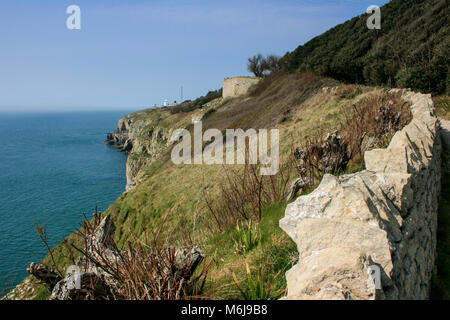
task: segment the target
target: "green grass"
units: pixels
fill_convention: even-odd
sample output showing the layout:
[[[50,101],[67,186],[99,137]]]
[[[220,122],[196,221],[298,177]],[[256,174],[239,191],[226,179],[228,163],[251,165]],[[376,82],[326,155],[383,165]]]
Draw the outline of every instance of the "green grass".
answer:
[[[443,158],[441,199],[439,205],[438,227],[437,244],[437,274],[433,277],[431,299],[436,300],[450,300],[450,177],[448,165],[450,158],[450,150],[444,145]]]
[[[277,299],[285,292],[286,284],[285,272],[290,269],[297,260],[298,254],[295,243],[278,227],[279,220],[284,216],[286,205],[282,203],[270,206],[265,210],[263,219],[260,224],[263,244],[259,253],[254,258],[251,265],[255,267],[251,269],[251,273],[247,278],[247,282],[243,286],[244,290],[254,299],[257,297],[266,297],[263,299]],[[259,285],[251,286],[248,280]],[[261,285],[266,289],[261,291]]]
[[[51,294],[49,290],[43,285],[39,285],[39,286],[37,289],[37,291],[33,297],[33,300],[48,300]]]
[[[365,165],[364,158],[365,157],[361,156],[355,159],[351,159],[347,165],[343,173],[341,174],[352,174],[361,171],[365,169]]]
[[[274,290],[274,284],[276,280],[281,274],[281,270],[273,277],[264,274],[262,267],[257,268],[256,272],[251,270],[246,260],[245,264],[246,266],[247,277],[246,281],[242,282],[239,281],[233,272],[233,279],[240,293],[242,300],[265,300],[278,299],[284,294],[285,290],[283,289]]]
[[[298,256],[295,244],[279,227],[278,222],[284,215],[286,203],[280,203],[264,208],[261,220],[258,225],[258,241],[250,245],[251,249],[236,253],[235,242],[240,236],[234,224],[220,234],[210,229],[211,218],[205,208],[202,190],[217,191],[223,175],[222,166],[194,165],[185,165],[175,166],[170,160],[170,148],[140,172],[144,177],[141,184],[129,192],[121,196],[105,213],[110,215],[116,226],[115,240],[119,248],[124,248],[133,235],[142,239],[145,233],[158,227],[165,212],[169,207],[171,211],[164,227],[164,236],[172,246],[184,246],[199,245],[207,256],[207,260],[215,257],[207,285],[209,289],[215,288],[215,299],[241,299],[242,293],[233,281],[232,272],[241,281],[244,290],[248,290],[248,275],[245,266],[245,261],[249,262],[250,276],[257,283],[261,282],[272,285],[270,298],[275,299],[278,292],[286,287],[285,273],[293,264]],[[204,120],[204,129],[217,128],[221,130],[238,127],[269,128],[280,128],[280,149],[282,158],[292,150],[291,146],[301,146],[307,136],[316,133],[325,132],[335,129],[342,119],[342,109],[351,105],[363,97],[378,90],[374,88],[343,85],[341,89],[350,93],[345,100],[336,95],[322,92],[321,85],[330,87],[339,84],[334,80],[315,76],[310,74],[302,75],[282,74],[270,81],[266,81],[262,89],[250,96],[227,100],[214,107],[215,112],[209,113]],[[172,129],[191,122],[191,116],[196,112],[205,111],[200,109],[190,113],[180,112],[172,115],[168,110],[154,110],[137,113],[133,116],[145,122],[144,131],[155,125],[152,121],[167,121]],[[65,246],[60,244],[53,251],[60,271],[70,264],[69,252]],[[288,115],[294,119],[302,118],[302,121],[286,121],[279,126],[279,120]],[[349,168],[349,172],[359,171],[362,163],[354,162]],[[82,246],[72,234],[68,239],[69,243],[74,242]],[[146,156],[131,153],[130,157]],[[51,266],[49,257],[44,262]],[[315,188],[303,191],[304,195]]]
[[[298,255],[295,244],[278,226],[279,221],[284,215],[286,203],[279,203],[267,207],[263,210],[262,219],[258,226],[260,236],[259,245],[252,250],[236,255],[234,243],[237,233],[236,227],[232,226],[222,233],[213,235],[206,246],[210,252],[210,256],[217,257],[211,273],[215,275],[208,284],[210,290],[213,286],[216,292],[215,299],[276,299],[284,292],[286,285],[285,272],[290,269],[295,262]],[[247,260],[250,272],[246,267]],[[236,286],[236,280],[240,284]]]

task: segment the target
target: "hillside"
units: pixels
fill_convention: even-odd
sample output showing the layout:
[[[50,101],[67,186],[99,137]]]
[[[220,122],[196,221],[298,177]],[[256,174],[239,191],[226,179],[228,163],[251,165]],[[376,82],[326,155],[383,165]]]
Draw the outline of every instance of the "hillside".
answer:
[[[393,0],[382,8],[382,30],[368,30],[364,14],[336,27],[289,53],[281,61],[282,70],[273,72],[242,96],[223,100],[220,91],[209,93],[203,97],[177,106],[143,110],[129,115],[120,120],[116,131],[108,135],[108,143],[128,152],[126,192],[101,215],[110,217],[115,226],[114,240],[120,250],[146,241],[149,233],[162,225],[161,236],[167,246],[189,248],[198,245],[206,256],[203,267],[208,266],[208,277],[204,288],[198,293],[202,298],[231,299],[277,299],[286,292],[284,273],[296,263],[298,256],[296,245],[278,225],[287,207],[299,195],[307,195],[316,188],[324,175],[330,173],[338,177],[365,169],[364,151],[387,148],[392,136],[411,121],[409,105],[396,91],[391,91],[384,86],[410,87],[420,91],[438,93],[448,92],[448,1],[438,0],[427,1]],[[211,165],[174,165],[170,156],[174,145],[170,138],[175,129],[184,128],[192,133],[194,120],[202,120],[203,130],[214,128],[223,133],[227,129],[279,129],[281,166],[278,175],[260,179],[251,174],[255,167]],[[83,246],[82,239],[73,234],[52,250],[43,263],[63,271],[79,254],[70,245]],[[30,276],[8,297],[45,298],[51,293]],[[439,97],[439,112],[448,116],[448,97]],[[262,291],[252,290],[252,282],[263,287]]]
[[[252,278],[264,273],[263,285],[273,287],[266,296],[275,298],[284,292],[286,284],[283,274],[296,260],[295,245],[277,225],[284,212],[287,202],[285,198],[289,184],[298,177],[295,165],[290,159],[293,150],[304,147],[307,142],[325,141],[325,136],[335,139],[340,137],[329,134],[345,125],[351,127],[347,134],[345,129],[339,133],[346,140],[354,136],[353,117],[349,117],[356,106],[369,110],[372,105],[376,110],[390,99],[397,107],[405,104],[386,91],[372,87],[340,84],[335,80],[308,73],[292,74],[279,72],[273,74],[261,82],[245,96],[226,100],[220,98],[209,101],[200,108],[178,112],[167,108],[143,111],[127,116],[119,122],[119,129],[125,122],[131,125],[122,131],[132,135],[132,146],[127,167],[133,166],[135,173],[131,179],[136,185],[121,196],[104,214],[109,215],[116,226],[115,240],[119,248],[126,248],[134,236],[144,240],[148,232],[158,227],[169,208],[170,212],[162,232],[168,244],[183,247],[200,246],[208,259],[213,259],[204,295],[209,296],[214,287],[214,298],[243,298],[233,279],[233,272],[240,281],[246,278],[246,260],[252,271]],[[243,166],[225,167],[218,165],[174,165],[170,159],[171,144],[167,138],[174,129],[181,127],[192,129],[192,118],[203,119],[203,129],[216,128],[223,131],[227,128],[278,128],[280,132],[281,173],[274,177],[275,186],[270,179],[265,180],[263,188],[276,188],[276,192],[271,191],[270,198],[264,200],[260,219],[250,218],[256,223],[257,243],[247,251],[239,253],[237,244],[244,235],[236,229],[236,220],[223,220],[222,228],[214,222],[214,213],[221,215],[230,214],[222,206],[227,205],[223,198],[230,181],[226,177],[233,174],[242,175]],[[71,256],[67,244],[82,245],[76,235],[72,235],[52,251],[60,270],[70,264]],[[352,172],[362,169],[360,151],[335,170],[335,174]],[[308,186],[299,191],[307,194],[318,183],[323,172],[316,171],[310,178]],[[359,147],[366,149],[385,145],[390,133],[381,140],[367,140]],[[51,256],[45,258],[45,264],[52,266]],[[249,201],[248,197],[231,201]],[[41,293],[46,290],[41,288],[37,291]]]
[[[411,88],[420,92],[441,93],[449,92],[450,88],[448,75],[450,44],[449,18],[450,14],[449,2],[445,0],[393,0],[381,8],[381,30],[369,30],[366,25],[367,14],[352,19],[331,29],[287,54],[282,60],[283,67],[290,71],[313,71],[347,82],[374,85],[388,85],[392,87]]]

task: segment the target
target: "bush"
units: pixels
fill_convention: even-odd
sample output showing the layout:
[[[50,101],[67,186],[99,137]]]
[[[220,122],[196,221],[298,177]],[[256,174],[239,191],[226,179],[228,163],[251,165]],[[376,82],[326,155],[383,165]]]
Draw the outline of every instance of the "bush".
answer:
[[[411,121],[412,117],[408,103],[404,102],[398,94],[374,94],[344,109],[343,113],[344,119],[337,130],[326,135],[321,133],[315,136],[306,138],[306,142],[302,148],[293,149],[290,159],[298,174],[301,179],[301,188],[306,189],[310,188],[317,184],[325,173],[337,175],[348,171],[349,164],[354,168],[361,168],[363,163],[362,157],[365,151],[372,148],[379,148],[387,146],[393,135]]]
[[[237,235],[236,238],[233,238],[235,244],[235,248],[236,252],[244,254],[250,251],[259,245],[261,238],[259,228],[257,224],[252,223],[252,221],[247,221],[242,223],[238,222],[236,225],[236,231]]]
[[[435,105],[436,111],[438,116],[447,120],[450,120],[450,97],[445,95],[441,96],[435,97],[433,97],[433,101]]]
[[[176,106],[170,107],[170,113],[173,114],[184,112],[190,112],[194,110],[202,108],[203,106],[209,102],[218,98],[222,97],[222,89],[218,89],[220,90],[212,91],[208,92],[206,96],[203,96],[193,101],[186,101],[181,104]]]
[[[103,217],[101,213],[95,213],[93,219],[89,221],[86,216],[81,228],[76,234],[80,239],[84,246],[71,245],[73,249],[80,254],[80,259],[75,263],[81,270],[82,274],[89,276],[91,280],[83,284],[81,290],[75,290],[68,298],[85,300],[98,299],[131,300],[174,300],[195,298],[202,294],[206,281],[207,273],[212,261],[204,263],[201,271],[196,272],[197,267],[204,261],[204,256],[198,248],[194,248],[189,252],[183,249],[177,249],[171,246],[161,239],[162,231],[170,211],[168,209],[160,225],[156,230],[145,234],[144,239],[135,238],[128,241],[127,250],[119,250],[113,238],[115,227],[109,216]],[[42,269],[52,270],[41,264],[34,268],[35,270]],[[46,244],[45,233],[40,228],[40,236]],[[30,265],[30,273],[38,277],[41,275],[33,271]],[[49,289],[53,290],[54,284],[49,284]],[[41,280],[48,279],[43,272],[44,276]]]
[[[225,178],[224,181],[219,183],[219,196],[207,193],[205,190],[202,197],[204,197],[208,212],[212,217],[210,229],[215,230],[224,231],[232,225],[236,225],[240,221],[252,221],[257,223],[261,221],[263,209],[267,206],[284,200],[293,171],[288,167],[282,167],[276,175],[270,176],[261,176],[259,173],[259,165],[244,164],[242,168],[235,169],[229,168],[223,168]]]
[[[274,55],[270,55],[266,57],[263,57],[262,54],[258,54],[249,58],[247,66],[249,72],[253,73],[257,77],[263,77],[274,71],[279,69],[279,63],[280,57]]]
[[[382,30],[369,30],[366,25],[367,14],[363,14],[335,27],[321,35],[300,46],[292,52],[287,54],[280,60],[280,64],[284,70],[291,72],[302,71],[313,71],[343,81],[353,83],[408,87],[418,91],[433,93],[445,93],[448,89],[448,72],[450,39],[448,29],[448,0],[392,0],[381,8],[382,15]]]

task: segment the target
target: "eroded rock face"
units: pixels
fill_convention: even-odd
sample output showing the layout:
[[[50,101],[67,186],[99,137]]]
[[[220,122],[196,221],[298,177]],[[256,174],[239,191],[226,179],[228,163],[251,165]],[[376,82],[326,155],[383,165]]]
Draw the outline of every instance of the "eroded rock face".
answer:
[[[145,170],[142,170],[150,165],[164,153],[175,142],[170,139],[174,130],[186,128],[191,122],[185,122],[177,123],[178,120],[170,119],[170,111],[163,108],[161,109],[147,109],[130,114],[119,120],[117,129],[113,132],[108,134],[105,143],[115,147],[119,150],[128,154],[126,169],[126,174],[127,182],[125,191],[128,192],[145,180],[146,176]],[[202,107],[191,112],[190,116],[194,120],[200,121],[223,103],[223,98],[217,98],[206,103]]]
[[[141,169],[147,167],[155,161],[171,144],[170,137],[173,130],[169,128],[154,127],[146,130],[142,129],[139,136],[132,138],[132,142],[133,146],[127,159],[126,172],[127,182],[126,187],[126,191],[130,191],[137,185],[141,183],[144,177],[140,175]]]
[[[31,263],[27,269],[27,272],[34,276],[42,281],[47,288],[52,289],[58,282],[62,280],[61,276],[60,276],[50,268],[42,264],[39,264]]]
[[[116,147],[119,151],[130,152],[132,148],[132,142],[130,138],[130,129],[132,122],[132,120],[125,117],[119,120],[118,124],[118,128],[113,132],[107,134],[107,139],[104,143]]]
[[[82,272],[79,276],[79,280],[75,280],[73,275],[65,278],[58,282],[52,290],[49,300],[84,300],[88,298],[93,299],[100,299],[98,298],[107,299],[111,297],[110,287],[106,283],[101,277],[94,273]],[[77,289],[75,286],[76,281],[80,281],[80,289]]]
[[[139,112],[125,117],[119,120],[117,129],[113,132],[107,134],[106,144],[113,146],[119,151],[128,153],[130,155],[127,160],[126,171],[127,182],[125,191],[129,191],[143,180],[139,176],[141,169],[151,164],[170,144],[169,138],[173,129],[157,126],[153,126],[151,117],[141,115]],[[145,114],[145,111],[140,112]]]
[[[438,198],[440,192],[441,162],[441,141],[439,135],[439,122],[435,115],[431,96],[404,91],[403,98],[412,102],[411,108],[413,119],[410,124],[395,134],[388,148],[369,151],[365,153],[366,170],[359,173],[338,177],[326,174],[318,188],[308,195],[299,197],[296,201],[288,205],[280,226],[297,243],[299,254],[299,263],[286,273],[288,285],[287,299],[428,299],[430,284],[435,262]],[[378,290],[369,287],[368,266],[379,266],[381,286]]]

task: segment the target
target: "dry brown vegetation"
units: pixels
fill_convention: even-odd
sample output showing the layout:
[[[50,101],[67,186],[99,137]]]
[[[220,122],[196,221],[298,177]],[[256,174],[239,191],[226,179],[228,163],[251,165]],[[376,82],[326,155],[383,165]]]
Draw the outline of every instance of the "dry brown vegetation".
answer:
[[[344,109],[344,119],[334,132],[329,132],[326,136],[321,132],[313,137],[308,137],[301,147],[293,148],[291,153],[284,162],[280,171],[275,176],[260,176],[258,166],[246,164],[243,168],[233,169],[228,167],[222,169],[225,178],[219,182],[219,194],[204,194],[206,206],[217,228],[221,232],[241,221],[250,221],[261,222],[263,209],[269,205],[284,201],[289,189],[289,184],[293,177],[300,177],[301,187],[303,191],[316,185],[325,173],[338,174],[349,172],[347,164],[358,162],[362,165],[362,157],[365,151],[371,148],[382,147],[386,146],[395,132],[401,129],[412,120],[412,116],[408,104],[396,93],[385,94],[375,93]],[[347,95],[355,90],[337,92],[338,95]],[[355,169],[363,169],[357,165]]]
[[[332,79],[318,76],[311,73],[299,74],[288,74],[281,71],[276,71],[262,80],[249,93],[249,97],[243,97],[229,101],[221,108],[221,112],[216,112],[206,119],[203,124],[205,128],[217,128],[221,130],[228,128],[240,128],[244,129],[253,128],[271,128],[276,126],[285,115],[289,114],[291,110],[295,108],[314,95],[324,86],[336,86],[338,82]]]
[[[261,222],[263,209],[272,204],[282,202],[285,198],[293,172],[292,167],[283,167],[277,174],[270,176],[260,176],[260,165],[245,164],[243,168],[236,169],[223,167],[224,180],[219,182],[219,197],[215,194],[209,194],[204,190],[204,197],[207,208],[215,225],[208,225],[212,231],[217,229],[220,233],[240,221],[253,221],[257,223]]]
[[[69,299],[84,300],[112,299],[117,300],[165,300],[198,299],[212,296],[214,294],[204,291],[208,270],[211,265],[212,261],[204,262],[201,270],[196,272],[197,267],[204,261],[204,256],[198,247],[190,251],[183,249],[177,249],[164,241],[161,237],[165,222],[170,212],[168,209],[159,228],[147,233],[144,241],[132,236],[128,243],[127,250],[120,250],[113,239],[115,227],[101,212],[94,214],[93,219],[89,220],[86,217],[76,235],[83,245],[72,244],[69,250],[73,264],[79,266],[84,274],[82,290],[75,290],[69,294]],[[64,278],[63,273],[39,264],[37,268],[46,269],[40,273],[46,275],[41,279],[47,283],[47,287],[51,290],[58,284],[48,281],[48,275],[55,273],[59,280]],[[44,243],[47,243],[45,233],[40,232],[40,236]],[[38,275],[37,271],[31,274]],[[51,256],[51,250],[47,247]]]

